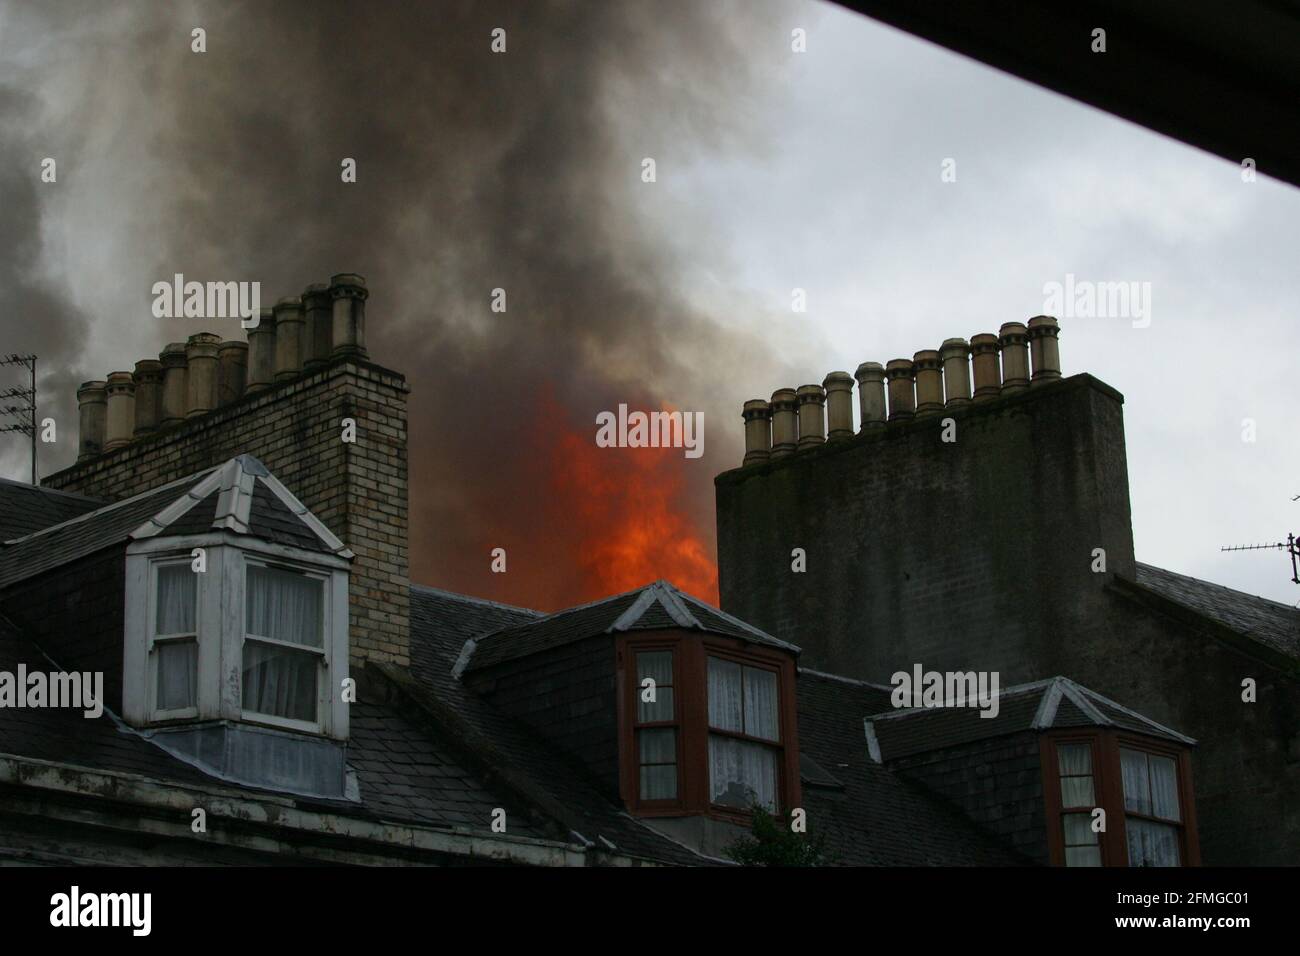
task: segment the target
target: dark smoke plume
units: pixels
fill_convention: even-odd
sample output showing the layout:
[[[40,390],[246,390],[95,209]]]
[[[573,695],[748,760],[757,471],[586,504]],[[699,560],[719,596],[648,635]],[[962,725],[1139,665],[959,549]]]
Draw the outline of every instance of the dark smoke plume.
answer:
[[[120,367],[204,326],[200,321],[147,319],[149,284],[178,272],[195,279],[257,279],[271,301],[342,270],[362,273],[371,287],[367,330],[372,359],[406,373],[410,382],[412,580],[547,608],[597,596],[587,566],[598,527],[574,527],[574,503],[584,490],[564,483],[564,464],[549,452],[568,434],[593,435],[596,412],[627,404],[705,411],[707,454],[699,461],[673,460],[678,509],[713,557],[712,476],[739,461],[739,395],[727,388],[727,368],[772,365],[761,343],[694,311],[676,289],[680,263],[642,218],[648,189],[668,194],[672,176],[719,150],[762,151],[746,138],[743,115],[768,95],[772,69],[753,66],[780,53],[784,28],[765,3],[672,2],[286,2],[171,5],[48,4],[22,26],[63,40],[59,90],[73,102],[60,122],[70,161],[101,196],[114,177],[134,200],[97,228],[136,314],[95,314],[95,323],[119,323],[140,354],[116,356]],[[1,277],[28,297],[28,311],[48,323],[30,342],[70,371],[57,386],[69,400],[76,381],[112,370],[81,362],[76,313],[47,289],[26,283],[41,218],[29,170],[33,148],[6,137]],[[510,573],[490,574],[488,553],[506,547]],[[660,184],[641,183],[641,159],[656,158]],[[489,38],[497,26],[506,29],[508,53],[492,54]],[[207,53],[191,53],[190,30],[206,30]],[[340,182],[342,159],[357,161],[357,183]],[[488,308],[493,288],[506,289],[508,312]],[[21,116],[22,104],[2,100],[5,114]],[[16,336],[5,318],[4,347]]]

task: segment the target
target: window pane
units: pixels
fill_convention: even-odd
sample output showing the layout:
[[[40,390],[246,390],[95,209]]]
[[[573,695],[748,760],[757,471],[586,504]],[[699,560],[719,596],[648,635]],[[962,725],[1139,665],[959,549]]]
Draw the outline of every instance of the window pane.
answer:
[[[1064,814],[1064,842],[1067,846],[1094,845],[1098,843],[1098,836],[1091,828],[1091,814],[1076,814]]]
[[[1084,743],[1058,744],[1057,752],[1060,775],[1088,775],[1092,774],[1091,761],[1091,748],[1089,744]]]
[[[753,803],[772,808],[776,808],[778,751],[758,744],[741,741],[710,734],[709,743],[711,799],[713,803],[747,809]]]
[[[260,643],[252,640],[246,640],[243,647],[243,709],[263,714],[314,722],[317,717],[317,697],[318,655]]]
[[[1178,796],[1176,761],[1171,758],[1149,754],[1148,761],[1150,776],[1152,815],[1171,820],[1181,820]]]
[[[1152,811],[1146,754],[1128,749],[1120,749],[1123,788],[1125,797],[1125,810],[1150,815]]]
[[[157,568],[156,622],[155,633],[159,635],[186,634],[196,633],[195,624],[197,581],[195,573],[188,563],[162,565]]]
[[[1080,776],[1078,777],[1062,777],[1060,781],[1061,789],[1062,806],[1066,808],[1079,807],[1094,807],[1094,795],[1093,778],[1089,776]]]
[[[640,768],[640,794],[642,800],[676,799],[677,793],[677,784],[676,765],[644,766]]]
[[[1066,867],[1098,867],[1102,865],[1100,847],[1072,847],[1065,850]]]
[[[711,657],[708,660],[708,702],[710,727],[742,733],[742,693],[740,664]]]
[[[641,653],[636,654],[638,682],[637,690],[638,698],[638,711],[637,718],[638,722],[670,721],[674,719],[674,694],[672,684],[672,653],[668,651]],[[645,699],[649,691],[642,683],[648,677],[655,681],[654,700],[649,702]]]
[[[661,729],[645,729],[638,731],[638,737],[640,744],[640,764],[671,763],[675,762],[675,730],[668,728]]]
[[[246,629],[249,634],[320,648],[323,643],[321,622],[323,595],[323,581],[287,570],[249,565],[247,574]]]
[[[1129,866],[1140,866],[1157,867],[1180,865],[1178,842],[1178,830],[1175,826],[1128,818],[1126,824]]]
[[[177,641],[155,645],[157,678],[156,705],[158,710],[175,710],[196,706],[197,668],[197,643],[193,641]],[[192,572],[186,567],[184,572],[192,577]]]
[[[777,675],[773,672],[746,666],[744,670],[744,698],[745,734],[771,740],[779,740],[779,722],[777,704]]]

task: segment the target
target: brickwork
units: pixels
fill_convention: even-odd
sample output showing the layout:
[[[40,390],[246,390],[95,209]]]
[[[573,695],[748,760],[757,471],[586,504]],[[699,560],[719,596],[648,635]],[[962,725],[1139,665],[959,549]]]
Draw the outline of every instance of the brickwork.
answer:
[[[352,663],[367,659],[409,664],[408,477],[406,383],[402,375],[361,360],[348,359],[245,397],[228,406],[161,431],[45,478],[43,486],[117,501],[247,453],[256,456],[356,555],[350,574],[350,642]],[[342,441],[345,417],[356,420],[356,443]]]

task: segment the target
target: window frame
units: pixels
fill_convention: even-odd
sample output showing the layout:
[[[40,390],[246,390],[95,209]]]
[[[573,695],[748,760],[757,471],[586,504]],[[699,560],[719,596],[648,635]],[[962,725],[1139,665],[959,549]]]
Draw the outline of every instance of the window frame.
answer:
[[[1177,742],[1112,728],[1071,728],[1070,730],[1050,731],[1040,736],[1040,760],[1043,772],[1045,812],[1050,864],[1064,867],[1064,837],[1062,817],[1068,810],[1061,806],[1059,766],[1056,747],[1062,743],[1090,742],[1093,748],[1094,798],[1106,812],[1107,830],[1098,834],[1103,867],[1128,867],[1127,817],[1178,827],[1180,867],[1200,866],[1200,856],[1191,768],[1191,749]],[[1151,755],[1172,758],[1175,762],[1181,823],[1130,812],[1125,809],[1120,749],[1136,750]]]
[[[350,562],[336,554],[304,550],[220,529],[199,534],[149,537],[131,542],[126,550],[122,708],[125,721],[133,727],[163,726],[184,721],[227,720],[342,740],[348,739],[348,705],[342,701],[342,683],[349,675]],[[316,722],[308,722],[243,711],[242,669],[248,562],[278,566],[320,577],[325,582],[322,650],[325,655],[324,674],[318,673]],[[198,630],[198,676],[196,711],[155,713],[156,675],[151,644],[156,586],[151,568],[155,561],[191,562],[194,548],[206,549],[206,570],[199,579],[196,625]],[[318,649],[296,644],[295,649],[314,652]]]
[[[630,650],[633,698],[629,711],[632,728],[630,753],[635,776],[634,781],[637,807],[644,810],[678,810],[684,805],[682,710],[682,703],[680,694],[681,670],[680,654],[676,645],[669,642],[636,643]],[[674,731],[677,785],[675,798],[647,800],[640,797],[640,771],[643,764],[640,758],[640,731],[647,729],[670,729]],[[669,721],[657,721],[641,722],[639,715],[639,708],[641,688],[636,658],[639,653],[667,652],[671,655],[673,679],[673,719]]]
[[[748,826],[751,810],[712,803],[708,743],[709,735],[716,732],[777,750],[777,813],[785,814],[801,805],[794,658],[789,652],[719,635],[665,629],[619,634],[615,647],[619,735],[620,795],[631,813],[641,816],[704,816]],[[639,766],[635,732],[638,726],[636,706],[640,689],[634,654],[646,650],[673,650],[674,708],[677,725],[678,797],[676,801],[641,801],[639,793]],[[720,730],[711,730],[708,719],[708,657],[712,656],[774,672],[777,678],[778,742]]]
[[[199,712],[199,691],[204,676],[200,650],[204,633],[202,611],[203,581],[193,569],[193,558],[187,553],[175,553],[152,558],[148,561],[146,598],[147,612],[147,644],[146,648],[147,672],[145,683],[148,711],[151,722],[162,723],[196,718]],[[158,645],[194,642],[196,659],[195,702],[190,707],[165,709],[158,706]],[[159,635],[157,631],[157,602],[159,597],[158,574],[163,567],[184,566],[194,578],[194,633]]]

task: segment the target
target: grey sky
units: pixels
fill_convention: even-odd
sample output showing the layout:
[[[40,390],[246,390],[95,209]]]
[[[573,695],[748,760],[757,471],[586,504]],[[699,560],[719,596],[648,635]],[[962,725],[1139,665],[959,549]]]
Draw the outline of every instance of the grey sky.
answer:
[[[1044,311],[1043,283],[1066,279],[1151,283],[1151,325],[1137,329],[1129,319],[1060,318],[1063,371],[1087,371],[1124,392],[1133,520],[1139,559],[1291,603],[1300,598],[1281,553],[1220,555],[1219,545],[1282,538],[1300,513],[1299,454],[1290,440],[1297,323],[1300,192],[1266,179],[1245,185],[1234,165],[858,16],[817,2],[769,6],[735,5],[737,53],[751,81],[722,89],[712,107],[726,119],[680,114],[683,104],[638,93],[635,74],[609,73],[602,92],[614,129],[613,160],[626,159],[627,188],[611,190],[610,220],[636,230],[675,267],[675,291],[695,312],[772,348],[776,363],[705,353],[690,339],[667,346],[686,375],[712,379],[710,436],[729,428],[728,453],[737,447],[740,402],[871,360],[884,361]],[[66,349],[66,382],[122,368],[179,336],[151,325],[145,312],[153,255],[170,241],[158,193],[174,206],[189,199],[155,178],[147,160],[178,118],[159,106],[150,83],[167,83],[167,73],[131,72],[128,49],[101,42],[129,17],[102,9],[53,36],[38,33],[26,8],[0,3],[0,82],[29,96],[20,157],[35,170],[42,155],[72,155],[59,169],[66,188],[40,195],[39,249],[29,249],[43,296],[61,297],[90,321],[83,356]],[[88,55],[110,76],[119,70],[133,82],[87,89],[72,66]],[[79,177],[73,145],[110,158],[111,173]],[[25,476],[25,451],[12,439],[0,446],[0,474]],[[634,173],[647,154],[659,163],[657,189],[640,189]],[[0,352],[24,339],[11,314],[1,320]],[[808,52],[792,55],[788,38],[793,27],[808,29]],[[808,313],[790,313],[791,288],[807,289]],[[248,210],[229,208],[226,226],[236,235]],[[704,459],[711,474],[739,463],[712,455]],[[941,182],[941,162],[956,160],[957,182]],[[1241,441],[1245,418],[1256,420],[1257,441]],[[143,270],[125,250],[149,250]]]

